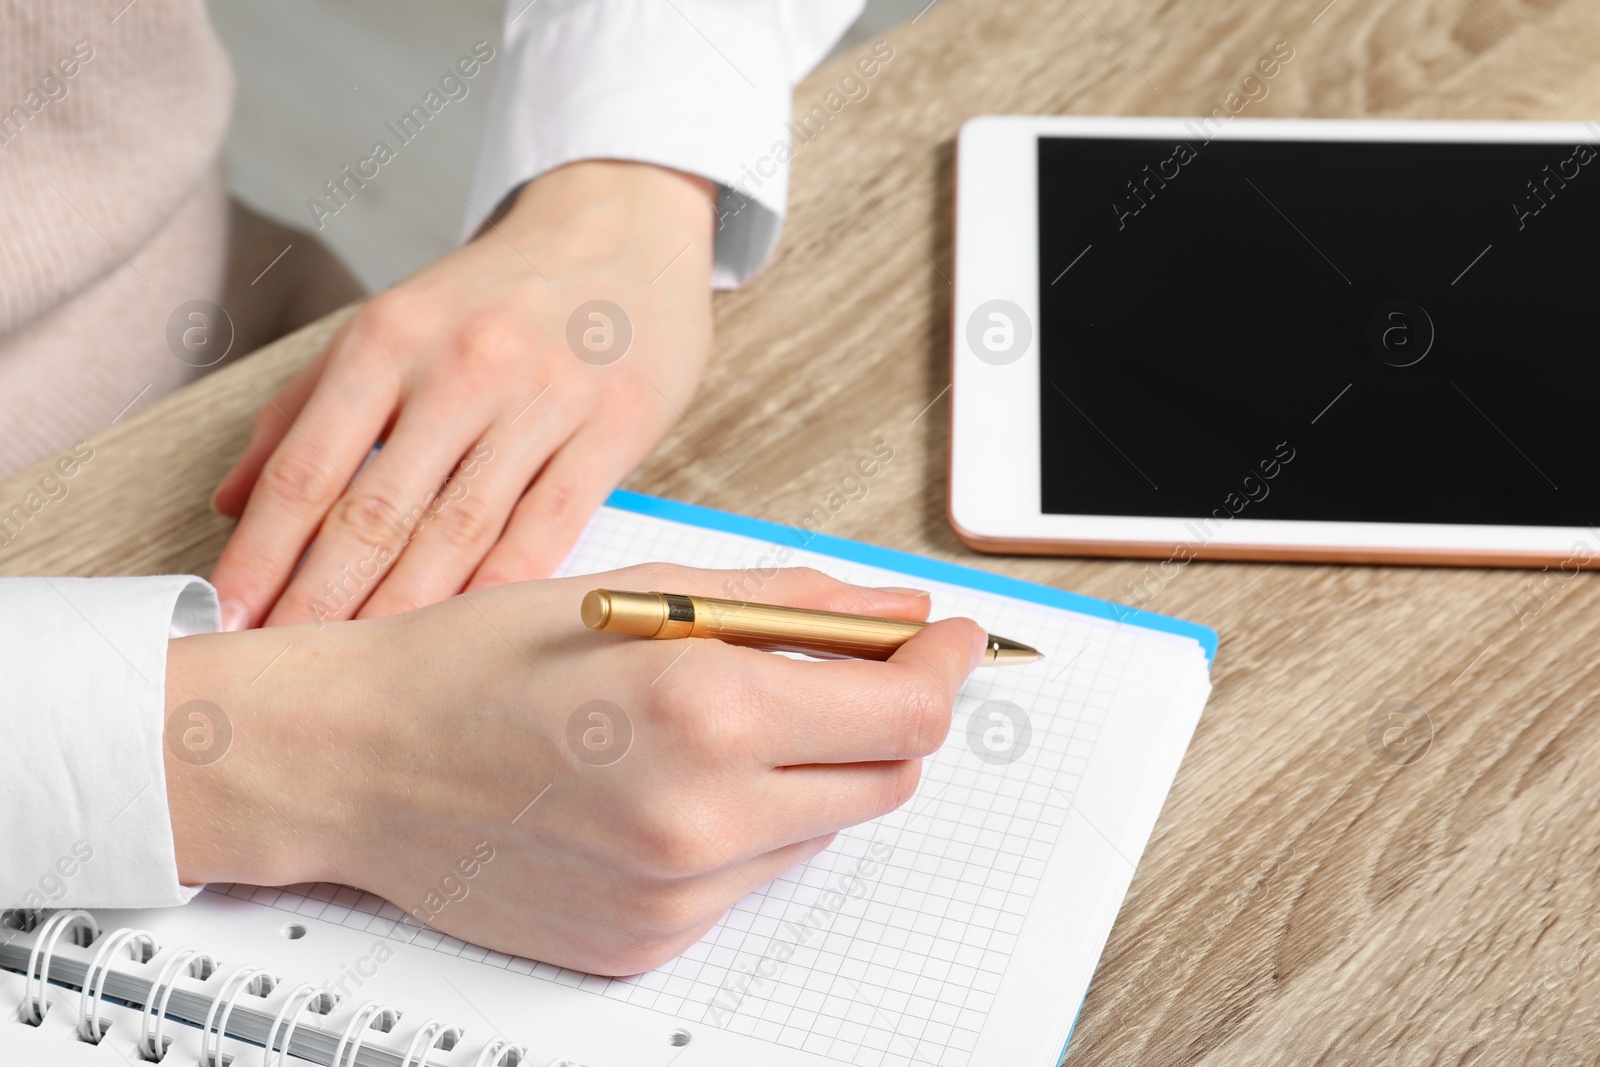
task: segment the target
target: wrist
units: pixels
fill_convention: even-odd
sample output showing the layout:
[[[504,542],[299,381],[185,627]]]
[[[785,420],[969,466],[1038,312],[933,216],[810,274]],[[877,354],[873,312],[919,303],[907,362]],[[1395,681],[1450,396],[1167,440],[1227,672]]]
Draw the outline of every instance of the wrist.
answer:
[[[320,686],[314,681],[327,658],[328,637],[344,623],[318,629],[310,625],[185,637],[169,640],[163,744],[167,792],[180,883],[235,882],[269,885],[338,879],[332,859],[339,848],[306,750],[329,740],[308,727],[308,716],[336,699],[337,686]]]
[[[572,226],[590,241],[619,244],[654,237],[672,246],[671,255],[686,243],[703,243],[709,247],[716,229],[718,192],[715,184],[701,177],[652,164],[617,160],[583,160],[561,166],[528,182],[513,196],[500,226],[520,245],[519,236],[538,242],[559,227]]]

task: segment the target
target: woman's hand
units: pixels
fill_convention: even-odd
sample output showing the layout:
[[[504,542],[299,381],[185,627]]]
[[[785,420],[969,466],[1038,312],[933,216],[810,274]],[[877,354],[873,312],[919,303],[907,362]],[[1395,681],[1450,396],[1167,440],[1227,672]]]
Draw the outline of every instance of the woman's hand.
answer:
[[[377,893],[439,930],[495,949],[604,975],[632,974],[660,964],[697,940],[735,900],[824,849],[838,830],[890,812],[912,796],[921,762],[944,741],[958,689],[981,658],[984,634],[969,620],[946,620],[926,628],[887,662],[797,660],[709,640],[652,641],[589,632],[578,617],[582,595],[595,586],[719,595],[730,573],[653,565],[599,575],[486,588],[419,611],[386,619],[183,638],[170,643],[168,708],[207,700],[231,727],[231,745],[221,758],[187,759],[182,736],[168,738],[168,786],[180,875],[186,883],[339,881]],[[859,589],[806,570],[788,570],[761,587],[764,602],[925,619],[929,600],[908,591]]]
[[[389,615],[435,602],[463,590],[550,574],[605,497],[666,433],[694,393],[708,356],[711,336],[710,291],[715,193],[709,182],[649,165],[592,160],[556,169],[524,187],[508,213],[469,244],[366,303],[323,353],[263,407],[248,449],[215,493],[216,509],[241,518],[212,575],[223,601],[225,628]],[[360,476],[356,474],[378,440],[385,447]],[[297,575],[293,568],[314,536],[316,544]]]

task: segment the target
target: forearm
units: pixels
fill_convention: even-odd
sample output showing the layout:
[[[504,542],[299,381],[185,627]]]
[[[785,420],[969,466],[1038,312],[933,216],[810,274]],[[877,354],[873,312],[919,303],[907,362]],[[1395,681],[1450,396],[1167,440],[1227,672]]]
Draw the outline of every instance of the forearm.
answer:
[[[338,878],[333,864],[325,855],[335,825],[329,802],[307,779],[321,754],[334,748],[342,688],[332,681],[319,683],[340,635],[335,627],[304,626],[185,637],[169,641],[166,686],[165,774],[179,877],[185,886],[217,881],[277,884]]]

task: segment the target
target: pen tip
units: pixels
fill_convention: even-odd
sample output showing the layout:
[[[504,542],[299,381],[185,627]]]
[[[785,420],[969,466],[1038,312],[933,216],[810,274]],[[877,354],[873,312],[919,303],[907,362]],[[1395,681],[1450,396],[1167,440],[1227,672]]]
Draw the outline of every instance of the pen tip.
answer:
[[[984,665],[1019,665],[1034,662],[1044,658],[1035,648],[1016,641],[990,634],[983,661]]]

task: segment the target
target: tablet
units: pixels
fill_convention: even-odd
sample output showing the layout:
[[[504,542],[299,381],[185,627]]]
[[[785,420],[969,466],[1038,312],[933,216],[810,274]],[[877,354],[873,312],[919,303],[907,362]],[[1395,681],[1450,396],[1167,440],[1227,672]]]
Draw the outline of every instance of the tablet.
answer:
[[[980,117],[962,127],[957,147],[949,520],[967,545],[986,551],[1150,557],[1262,559],[1588,567],[1600,550],[1595,408],[1600,401],[1600,353],[1595,342],[1600,224],[1600,129],[1586,124],[1231,119],[1222,109],[1205,119]]]

